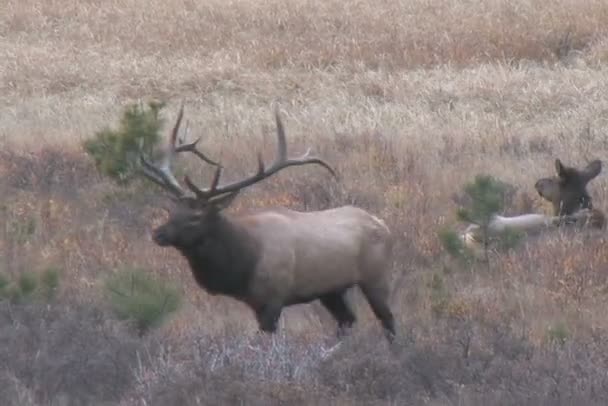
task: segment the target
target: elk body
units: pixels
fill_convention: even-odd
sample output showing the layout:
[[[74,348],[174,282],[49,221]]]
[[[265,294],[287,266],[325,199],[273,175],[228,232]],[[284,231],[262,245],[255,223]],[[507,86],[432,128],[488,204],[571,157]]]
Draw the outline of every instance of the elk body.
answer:
[[[579,227],[591,226],[593,228],[601,228],[605,221],[603,213],[596,209],[582,209],[572,214],[560,216],[555,216],[540,214],[525,214],[507,217],[507,216],[494,215],[487,227],[485,236],[483,230],[479,225],[475,224],[470,225],[460,236],[462,242],[475,253],[481,256],[483,242],[485,237],[489,238],[496,237],[507,231],[525,233],[528,235],[539,235],[542,233],[557,229],[565,224],[572,225]]]
[[[177,134],[183,113],[182,106],[162,162],[157,167],[142,156],[143,171],[147,177],[171,192],[177,203],[167,222],[153,231],[152,238],[159,246],[175,248],[186,258],[196,282],[211,295],[227,295],[248,305],[254,311],[260,330],[271,333],[276,331],[283,307],[319,300],[338,323],[338,337],[355,322],[356,318],[346,301],[345,294],[350,287],[359,286],[375,315],[381,322],[389,342],[395,335],[394,318],[388,304],[392,239],[390,230],[382,220],[357,207],[347,206],[319,211],[301,212],[284,208],[245,214],[231,214],[223,212],[243,188],[254,184],[287,167],[314,164],[322,166],[334,175],[334,170],[324,161],[307,153],[297,158],[288,158],[284,130],[278,111],[276,115],[278,154],[272,165],[267,168],[258,154],[258,170],[254,175],[236,182],[220,186],[219,181],[222,169],[218,163],[211,186],[202,191],[186,175],[184,182],[192,194],[188,195],[172,174],[171,163],[177,152],[191,151],[207,162],[212,162],[196,149],[196,143],[176,146]]]

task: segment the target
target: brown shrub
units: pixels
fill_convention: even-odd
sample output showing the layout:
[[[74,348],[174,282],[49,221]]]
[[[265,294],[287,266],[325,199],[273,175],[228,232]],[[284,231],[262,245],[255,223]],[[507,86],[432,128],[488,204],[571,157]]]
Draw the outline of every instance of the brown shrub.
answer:
[[[83,404],[118,401],[133,384],[137,365],[137,352],[141,345],[136,338],[130,336],[116,323],[107,320],[107,315],[85,304],[34,304],[12,305],[0,301],[0,362],[3,366],[0,376],[0,398],[9,404]]]

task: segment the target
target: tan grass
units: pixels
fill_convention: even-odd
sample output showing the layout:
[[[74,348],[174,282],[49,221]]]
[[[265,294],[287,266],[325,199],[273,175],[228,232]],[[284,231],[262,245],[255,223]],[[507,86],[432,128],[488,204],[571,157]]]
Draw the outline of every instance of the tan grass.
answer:
[[[306,0],[266,1],[114,0],[102,2],[67,0],[6,0],[0,7],[0,203],[7,208],[0,240],[1,271],[15,273],[53,263],[65,268],[67,295],[87,299],[99,297],[102,278],[123,264],[136,264],[178,282],[184,291],[187,307],[157,334],[168,345],[191,341],[200,329],[213,336],[226,337],[232,330],[251,336],[257,329],[249,309],[227,298],[208,296],[197,287],[178,253],[153,246],[146,232],[164,218],[158,207],[162,201],[138,202],[139,185],[125,191],[97,177],[80,143],[106,125],[115,125],[124,105],[138,100],[161,99],[169,102],[165,118],[173,120],[180,101],[186,100],[186,116],[193,136],[204,135],[203,147],[229,165],[225,177],[236,177],[256,167],[252,151],[260,146],[269,158],[274,150],[272,106],[279,103],[294,153],[309,145],[333,163],[342,175],[338,185],[314,169],[291,170],[244,194],[232,210],[276,205],[321,207],[354,201],[387,219],[398,239],[392,302],[404,333],[415,326],[422,339],[434,343],[444,321],[473,322],[483,326],[506,321],[537,347],[545,346],[548,326],[564,321],[578,338],[608,331],[604,315],[608,260],[603,235],[589,241],[554,238],[536,240],[513,253],[494,258],[493,272],[463,272],[445,256],[436,231],[455,222],[453,195],[477,173],[489,173],[518,187],[519,202],[531,199],[542,210],[532,186],[538,177],[552,175],[555,156],[576,167],[608,155],[608,2],[597,0],[517,1],[336,1]],[[322,309],[317,305],[286,310],[281,328],[294,338],[314,342],[335,328]],[[596,206],[608,211],[608,184],[604,173],[589,185]],[[378,328],[370,311],[354,292],[355,306],[361,320],[355,333]],[[24,242],[17,243],[11,225],[33,220],[37,231]],[[440,275],[446,288],[445,307],[432,287],[432,274]],[[191,166],[204,183],[209,171]],[[525,204],[515,203],[508,211],[521,212]]]

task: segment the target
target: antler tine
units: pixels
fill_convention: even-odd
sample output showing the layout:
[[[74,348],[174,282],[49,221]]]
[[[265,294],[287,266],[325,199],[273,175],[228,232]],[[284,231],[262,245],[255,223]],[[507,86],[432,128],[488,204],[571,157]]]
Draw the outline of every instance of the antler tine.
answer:
[[[183,118],[184,112],[184,104],[182,101],[176,122],[171,133],[169,146],[168,147],[168,153],[164,157],[163,162],[163,166],[169,166],[176,152],[176,143],[180,125]]]
[[[309,147],[305,153],[299,157],[291,158],[287,158],[287,145],[284,127],[280,116],[278,108],[275,111],[275,117],[277,125],[277,156],[271,167],[266,170],[266,177],[267,177],[286,167],[293,166],[299,166],[309,164],[317,164],[322,166],[328,170],[334,177],[337,177],[335,170],[325,161],[318,157],[310,155],[312,148]]]
[[[326,161],[319,157],[311,155],[312,148],[309,147],[305,153],[299,157],[286,160],[284,166],[296,166],[308,164],[317,164],[325,168],[336,178],[338,177],[337,173]]]
[[[148,178],[162,187],[168,190],[179,198],[185,197],[186,193],[173,174],[171,167],[176,154],[184,152],[191,152],[203,161],[218,168],[212,185],[212,189],[216,188],[218,183],[222,165],[209,158],[196,147],[202,138],[201,136],[193,142],[184,144],[184,140],[178,137],[180,127],[184,114],[184,103],[182,102],[177,118],[170,135],[168,145],[165,146],[161,160],[158,166],[156,166],[147,160],[143,153],[140,156],[143,174]],[[198,198],[203,199],[206,192],[199,189],[193,184],[189,178],[186,178],[186,183],[189,189],[195,193]],[[180,145],[178,146],[178,140]]]
[[[179,137],[178,140],[180,145],[184,144],[186,139],[190,138],[189,137],[190,131],[190,124],[189,120],[186,120],[184,132],[183,130],[183,137]]]
[[[203,190],[194,184],[188,175],[185,174],[184,181],[189,189],[196,195],[199,200],[206,201],[210,198],[220,193],[216,193],[217,188],[223,167],[219,166],[216,169],[211,185],[209,189]]]
[[[287,146],[285,133],[284,126],[281,119],[278,106],[275,109],[275,118],[277,129],[277,157],[275,162],[286,161],[287,159]]]
[[[193,142],[176,146],[177,137],[179,130],[180,125],[183,117],[184,107],[184,103],[182,102],[176,123],[173,129],[170,140],[170,153],[166,155],[170,161],[175,154],[183,152],[190,152],[197,156],[198,158],[211,165],[216,166],[221,166],[221,165],[208,157],[196,148],[198,143],[202,138],[202,136]]]
[[[324,167],[335,177],[337,177],[336,171],[325,161],[318,157],[310,155],[311,147],[301,157],[287,158],[287,145],[284,127],[277,108],[275,114],[277,129],[277,155],[274,161],[270,167],[266,168],[260,153],[258,153],[258,169],[254,175],[239,181],[218,187],[219,178],[221,171],[221,167],[218,168],[211,186],[209,189],[202,190],[192,183],[190,179],[186,178],[185,181],[189,188],[196,194],[199,199],[206,201],[216,196],[238,191],[271,176],[281,170],[290,166],[300,166],[310,164],[317,164]]]
[[[166,147],[161,159],[161,163],[158,167],[154,165],[146,159],[142,151],[140,154],[140,159],[142,166],[143,174],[148,178],[178,197],[184,196],[185,192],[173,175],[171,170],[171,166],[176,150],[175,146],[179,129],[183,116],[184,104],[182,103],[179,113],[169,139],[169,143]]]
[[[179,132],[179,128],[183,117],[184,109],[184,105],[182,101],[182,103],[176,121],[173,128],[169,139],[169,143],[166,147],[166,151],[162,158],[160,166],[158,169],[164,173],[170,173],[170,167],[176,153],[176,147],[177,137]]]
[[[184,191],[179,184],[170,171],[166,171],[162,169],[156,167],[152,164],[141,154],[140,158],[142,165],[143,173],[146,177],[167,190],[178,197],[184,196]]]
[[[310,155],[312,148],[309,147],[307,151],[300,157],[290,158],[287,157],[287,145],[284,127],[279,112],[278,107],[275,111],[275,116],[277,127],[277,139],[278,143],[277,150],[277,157],[270,168],[268,170],[269,173],[273,173],[284,167],[291,166],[295,166],[307,164],[318,164],[326,168],[332,175],[336,176],[335,170],[325,161],[318,157]]]
[[[197,149],[196,147],[198,143],[202,138],[202,136],[193,142],[187,144],[183,144],[174,149],[176,153],[186,152],[190,152],[197,156],[200,159],[209,164],[214,166],[221,167],[222,165],[206,156],[206,155]]]

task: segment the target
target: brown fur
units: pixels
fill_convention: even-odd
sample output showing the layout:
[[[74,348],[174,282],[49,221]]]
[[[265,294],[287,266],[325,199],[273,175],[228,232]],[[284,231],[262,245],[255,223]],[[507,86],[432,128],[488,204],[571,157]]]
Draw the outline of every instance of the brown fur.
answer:
[[[286,306],[310,302],[319,298],[338,322],[340,330],[353,324],[355,317],[345,301],[345,290],[358,285],[377,317],[381,320],[389,338],[395,334],[393,316],[388,306],[390,260],[392,248],[391,232],[383,222],[360,208],[349,206],[314,212],[301,212],[287,209],[271,210],[248,215],[223,214],[221,205],[215,203],[205,208],[179,207],[166,223],[154,231],[154,241],[161,246],[172,246],[188,259],[192,272],[199,285],[210,293],[230,296],[249,305],[255,313],[262,330],[274,332],[282,310]]]
[[[558,176],[539,179],[535,184],[535,188],[541,197],[552,203],[553,209],[553,215],[557,216],[564,215],[570,215],[581,209],[593,209],[593,204],[591,196],[587,192],[587,184],[601,172],[602,164],[600,160],[594,160],[581,170],[563,165],[560,159],[555,159],[555,168]]]

